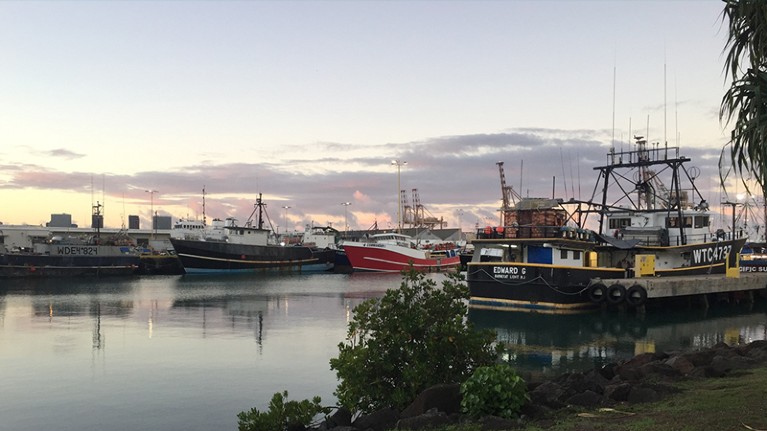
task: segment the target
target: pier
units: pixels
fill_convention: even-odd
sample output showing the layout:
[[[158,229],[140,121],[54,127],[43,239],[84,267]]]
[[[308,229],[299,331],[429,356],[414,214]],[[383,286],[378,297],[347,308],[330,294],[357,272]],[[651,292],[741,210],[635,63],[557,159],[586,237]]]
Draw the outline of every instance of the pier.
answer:
[[[647,296],[635,305],[644,305],[644,299],[659,299],[659,300],[684,297],[692,299],[700,298],[704,306],[708,306],[708,295],[712,294],[719,295],[723,294],[742,293],[746,300],[753,300],[753,292],[760,292],[767,297],[767,273],[741,273],[736,276],[727,276],[723,274],[690,276],[646,277],[615,279],[604,279],[597,281],[608,287],[608,292],[615,289],[609,289],[614,286],[621,286],[628,291],[626,295],[627,302],[631,302],[631,291],[644,290]]]

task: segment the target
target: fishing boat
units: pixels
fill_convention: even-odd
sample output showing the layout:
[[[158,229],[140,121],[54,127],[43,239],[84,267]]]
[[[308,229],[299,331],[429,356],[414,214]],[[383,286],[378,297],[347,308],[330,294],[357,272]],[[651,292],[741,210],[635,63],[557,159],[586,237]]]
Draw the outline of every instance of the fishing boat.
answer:
[[[683,165],[691,159],[679,155],[679,148],[650,149],[643,137],[636,137],[636,150],[622,152],[610,151],[606,165],[595,168],[600,174],[591,199],[587,201],[535,198],[523,198],[513,206],[502,208],[504,225],[494,229],[489,227],[478,233],[473,259],[468,263],[467,282],[470,292],[470,307],[551,312],[568,312],[594,309],[605,304],[639,306],[646,304],[648,292],[639,279],[643,277],[683,277],[725,273],[732,268],[738,269],[737,256],[747,238],[722,231],[711,233],[709,206],[693,183],[699,172],[695,167],[688,169]],[[588,219],[596,214],[598,220]]]
[[[234,218],[229,218],[222,227],[224,234],[220,237],[210,237],[203,235],[198,238],[170,238],[171,243],[184,268],[186,273],[247,273],[272,271],[294,273],[325,271],[332,270],[335,257],[335,251],[296,245],[281,245],[277,243],[271,229],[265,228],[266,206],[260,193],[254,209],[244,226],[238,226]]]
[[[455,270],[460,267],[460,257],[455,249],[443,250],[432,250],[418,247],[412,237],[403,234],[391,232],[371,235],[366,241],[359,242],[347,241],[343,242],[343,249],[354,272],[398,272],[412,268],[416,270],[429,272]]]
[[[108,236],[102,235],[99,228],[101,219],[101,205],[97,203],[93,208],[93,215],[97,226],[94,232],[85,236],[51,235],[43,240],[32,243],[31,247],[7,247],[3,245],[0,255],[0,278],[42,278],[46,277],[109,276],[124,276],[133,275],[140,266],[140,255],[134,241],[124,232]]]

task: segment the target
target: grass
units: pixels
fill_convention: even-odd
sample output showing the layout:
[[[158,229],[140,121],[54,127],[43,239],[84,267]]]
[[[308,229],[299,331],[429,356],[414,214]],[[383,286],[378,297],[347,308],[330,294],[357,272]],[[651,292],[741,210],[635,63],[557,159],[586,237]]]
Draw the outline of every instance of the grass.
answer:
[[[615,406],[611,409],[584,410],[578,409],[562,409],[552,418],[528,424],[523,430],[532,431],[703,431],[767,431],[767,364],[723,378],[713,378],[682,381],[673,385],[681,392],[666,396],[664,400],[653,403]],[[438,431],[481,431],[476,424],[446,426]]]
[[[681,392],[667,396],[664,400],[653,403],[615,406],[614,410],[579,411],[569,410],[561,412],[551,421],[531,424],[525,429],[531,431],[543,430],[552,431],[652,431],[659,430],[692,431],[702,430],[719,431],[752,430],[767,431],[767,365],[723,378],[714,378],[686,381],[674,384]]]

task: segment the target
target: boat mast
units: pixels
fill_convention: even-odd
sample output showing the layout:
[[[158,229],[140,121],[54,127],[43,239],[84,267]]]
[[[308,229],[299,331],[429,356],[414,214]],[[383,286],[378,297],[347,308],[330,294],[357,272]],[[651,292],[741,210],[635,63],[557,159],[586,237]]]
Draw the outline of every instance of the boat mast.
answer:
[[[258,223],[257,225],[258,229],[263,229],[263,208],[262,195],[263,194],[259,193],[259,197],[257,199],[258,219]]]
[[[204,184],[202,191],[202,207],[203,221],[203,225],[206,226],[207,225],[206,221],[205,204],[205,186]]]

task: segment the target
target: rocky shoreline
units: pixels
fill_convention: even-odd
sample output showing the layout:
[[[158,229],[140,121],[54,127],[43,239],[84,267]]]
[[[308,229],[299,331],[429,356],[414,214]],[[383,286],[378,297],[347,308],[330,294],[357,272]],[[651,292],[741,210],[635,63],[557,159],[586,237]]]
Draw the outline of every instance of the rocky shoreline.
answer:
[[[349,411],[342,407],[312,430],[319,431],[385,431],[393,429],[419,430],[467,422],[479,424],[484,431],[524,428],[527,424],[545,420],[558,410],[572,406],[590,409],[657,401],[678,391],[670,384],[686,379],[718,378],[737,374],[754,367],[767,364],[767,340],[758,340],[745,345],[732,347],[722,342],[708,349],[687,352],[677,351],[640,354],[630,359],[613,363],[579,373],[568,373],[547,381],[527,384],[530,400],[523,408],[519,419],[506,419],[495,417],[485,417],[473,420],[460,415],[460,393],[458,384],[437,385],[422,392],[411,405],[401,412],[393,409],[385,409],[353,419]],[[288,431],[302,431],[302,428]]]

